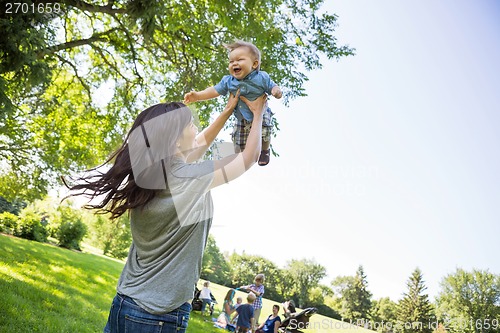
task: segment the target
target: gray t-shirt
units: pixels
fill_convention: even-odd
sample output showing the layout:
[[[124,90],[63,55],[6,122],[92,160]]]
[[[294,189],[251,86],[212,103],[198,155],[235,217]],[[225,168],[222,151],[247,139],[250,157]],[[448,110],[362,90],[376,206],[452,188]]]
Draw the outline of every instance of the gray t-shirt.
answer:
[[[163,314],[174,310],[193,297],[193,292],[201,271],[203,253],[212,221],[213,207],[209,187],[213,179],[214,165],[213,161],[206,161],[196,164],[188,164],[178,159],[174,159],[167,177],[168,190],[162,191],[144,207],[131,210],[130,221],[133,240],[125,266],[118,281],[117,292],[130,297],[140,306],[147,311],[154,314]]]

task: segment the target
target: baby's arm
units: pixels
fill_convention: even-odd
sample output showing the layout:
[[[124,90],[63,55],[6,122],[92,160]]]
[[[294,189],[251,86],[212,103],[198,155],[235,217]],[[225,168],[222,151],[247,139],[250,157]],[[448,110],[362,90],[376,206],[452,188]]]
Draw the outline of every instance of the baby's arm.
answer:
[[[219,94],[214,87],[210,87],[202,91],[192,91],[185,94],[184,99],[184,103],[187,103],[186,104],[195,102],[205,100],[211,99],[220,96]]]
[[[272,80],[267,72],[261,71],[261,76],[262,74],[263,80],[264,88],[267,94],[270,94],[279,100],[282,96],[282,92],[280,87]]]

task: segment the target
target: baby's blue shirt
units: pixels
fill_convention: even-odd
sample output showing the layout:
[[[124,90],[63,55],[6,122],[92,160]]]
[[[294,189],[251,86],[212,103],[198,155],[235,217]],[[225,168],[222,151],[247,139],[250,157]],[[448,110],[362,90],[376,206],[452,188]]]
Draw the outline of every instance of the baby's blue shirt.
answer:
[[[237,90],[240,89],[240,96],[243,96],[249,100],[253,101],[263,94],[266,93],[270,95],[272,88],[277,85],[272,81],[270,77],[266,72],[258,70],[254,70],[243,79],[239,80],[230,75],[224,76],[220,82],[214,87],[219,95],[225,95],[229,92],[236,94]],[[253,120],[253,115],[249,108],[243,101],[239,100],[234,112],[237,119],[241,120],[243,118],[249,121]]]

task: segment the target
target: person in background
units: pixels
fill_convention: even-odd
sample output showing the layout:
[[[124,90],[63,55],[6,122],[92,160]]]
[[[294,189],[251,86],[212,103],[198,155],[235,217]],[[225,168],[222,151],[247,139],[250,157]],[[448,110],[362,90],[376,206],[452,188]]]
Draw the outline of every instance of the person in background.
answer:
[[[229,289],[224,299],[224,301],[222,307],[222,311],[218,318],[217,317],[216,326],[222,328],[227,328],[227,327],[231,322],[231,314],[235,311],[235,307],[233,303],[234,296],[235,294],[235,290],[233,289]]]
[[[256,298],[256,295],[250,292],[247,297],[247,303],[240,306],[236,309],[237,315],[238,313],[238,318],[236,328],[236,333],[246,333],[250,331],[254,326],[254,309],[253,305],[252,305]]]
[[[202,302],[202,306],[201,311],[202,316],[205,315],[205,309],[208,304],[210,308],[210,305],[212,301],[211,295],[211,291],[209,288],[210,283],[209,281],[205,281],[199,297]]]
[[[236,303],[234,306],[236,310],[240,305],[242,305],[243,300],[241,296],[238,296],[236,302]],[[235,316],[237,317],[235,317],[231,320],[231,324],[234,325],[236,325],[238,317],[238,315]]]
[[[296,313],[296,309],[293,300],[287,300],[289,301],[285,301],[282,305],[283,305],[284,314],[285,318],[287,318]]]
[[[265,322],[258,327],[256,331],[256,333],[278,333],[278,328],[280,327],[281,323],[281,319],[278,314],[280,308],[279,305],[274,304],[273,307],[272,314],[268,316],[268,317]]]
[[[264,274],[257,274],[254,280],[254,284],[249,285],[240,287],[240,289],[249,291],[250,292],[254,293],[256,297],[254,302],[253,303],[255,319],[255,324],[259,326],[259,319],[262,307],[262,297],[265,291],[265,288],[263,284],[265,279],[265,278]]]

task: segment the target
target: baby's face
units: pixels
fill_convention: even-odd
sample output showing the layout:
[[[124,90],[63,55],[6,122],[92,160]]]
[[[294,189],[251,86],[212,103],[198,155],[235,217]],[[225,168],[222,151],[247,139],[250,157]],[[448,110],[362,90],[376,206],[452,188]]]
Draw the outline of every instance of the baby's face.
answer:
[[[239,47],[230,52],[229,57],[229,64],[228,68],[231,75],[237,79],[240,80],[246,77],[254,69],[258,68],[258,60],[254,58],[247,47]]]

